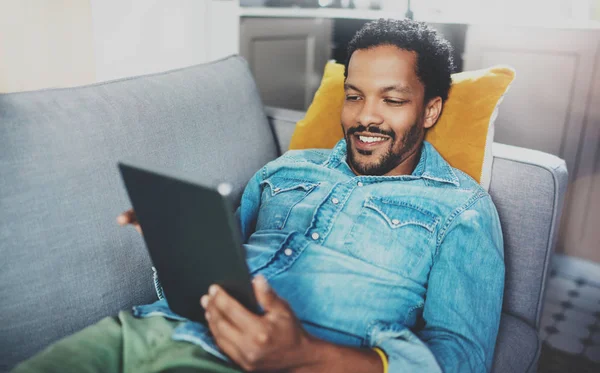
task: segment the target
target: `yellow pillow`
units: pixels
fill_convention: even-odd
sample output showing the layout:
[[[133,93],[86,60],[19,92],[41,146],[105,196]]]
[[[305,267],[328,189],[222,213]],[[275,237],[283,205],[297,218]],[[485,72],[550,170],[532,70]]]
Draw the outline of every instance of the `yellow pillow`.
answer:
[[[441,116],[436,124],[427,133],[426,138],[438,151],[449,164],[471,176],[487,190],[491,177],[492,155],[491,149],[493,140],[494,124],[497,115],[498,107],[515,76],[515,71],[511,67],[497,66],[486,69],[457,73],[452,75],[452,86]],[[321,84],[306,114],[305,118],[298,122],[291,139],[290,149],[323,148],[332,148],[343,136],[341,125],[341,113],[344,100],[344,66],[330,61],[326,66]]]

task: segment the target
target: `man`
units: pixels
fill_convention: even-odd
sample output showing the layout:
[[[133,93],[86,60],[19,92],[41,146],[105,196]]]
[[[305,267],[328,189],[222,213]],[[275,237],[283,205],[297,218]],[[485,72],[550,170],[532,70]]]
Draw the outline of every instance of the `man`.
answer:
[[[341,121],[345,136],[332,150],[291,151],[259,170],[246,186],[238,213],[257,299],[266,313],[260,317],[250,312],[215,284],[199,301],[206,312],[209,328],[181,318],[169,309],[165,299],[134,309],[134,317],[124,311],[62,341],[17,368],[17,372],[48,370],[53,364],[57,371],[106,371],[168,371],[177,367],[206,372],[237,372],[235,366],[250,371],[279,372],[477,372],[490,371],[500,316],[504,278],[503,245],[498,216],[489,195],[466,174],[449,166],[423,136],[437,122],[450,89],[452,67],[451,46],[426,24],[410,21],[379,20],[367,24],[351,41],[346,65],[345,100]],[[119,217],[121,224],[136,223],[132,210]]]

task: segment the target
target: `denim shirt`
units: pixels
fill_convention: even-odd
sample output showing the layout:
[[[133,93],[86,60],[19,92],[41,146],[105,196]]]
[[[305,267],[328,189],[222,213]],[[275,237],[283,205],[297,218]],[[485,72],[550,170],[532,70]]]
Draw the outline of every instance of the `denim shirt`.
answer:
[[[411,175],[393,176],[356,176],[346,162],[346,142],[342,139],[333,150],[314,150],[290,151],[258,171],[248,183],[236,214],[239,218],[250,271],[253,276],[262,274],[278,294],[287,300],[307,331],[314,336],[339,345],[368,348],[378,346],[389,356],[389,372],[490,372],[500,318],[504,281],[503,240],[498,215],[489,195],[470,177],[449,165],[429,143],[424,143],[418,164]],[[163,298],[152,305],[135,307],[134,314],[138,316],[162,315],[168,318],[186,321],[174,330],[173,339],[196,343],[209,352],[226,360],[203,325],[183,319],[173,313]]]

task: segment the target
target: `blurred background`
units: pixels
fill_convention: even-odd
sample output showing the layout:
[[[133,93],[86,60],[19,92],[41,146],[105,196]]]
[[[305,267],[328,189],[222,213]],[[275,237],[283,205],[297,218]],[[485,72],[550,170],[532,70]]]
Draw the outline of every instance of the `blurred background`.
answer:
[[[363,24],[373,19],[409,17],[427,22],[440,31],[454,46],[458,71],[483,68],[498,64],[509,64],[517,70],[517,77],[503,103],[496,124],[495,141],[545,151],[567,160],[570,182],[544,313],[542,337],[546,342],[539,371],[600,371],[600,253],[600,0],[241,0],[0,0],[0,92],[4,93],[87,84],[162,71],[215,60],[231,54],[240,54],[248,60],[265,104],[299,110],[306,110],[319,84],[325,63],[331,59],[344,63],[347,42]]]

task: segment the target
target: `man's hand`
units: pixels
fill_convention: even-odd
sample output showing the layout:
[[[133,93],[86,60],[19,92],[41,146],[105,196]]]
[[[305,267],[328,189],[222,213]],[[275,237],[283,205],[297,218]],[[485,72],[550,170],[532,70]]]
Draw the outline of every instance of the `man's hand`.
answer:
[[[377,373],[383,371],[383,365],[378,355],[373,350],[339,346],[318,339],[309,335],[303,328],[288,304],[273,291],[262,276],[258,276],[253,282],[256,297],[265,312],[262,316],[253,314],[218,286],[214,285],[209,289],[209,294],[202,297],[200,302],[206,311],[205,315],[212,333],[218,346],[236,363],[246,371],[282,372],[291,373],[318,373],[322,372],[333,373]]]
[[[201,304],[206,311],[205,315],[212,333],[218,346],[235,362],[246,371],[291,371],[294,367],[305,366],[312,363],[308,353],[312,338],[304,330],[288,304],[271,289],[264,277],[260,276],[253,281],[254,290],[258,301],[266,313],[261,316],[249,311],[217,285],[210,286],[209,293],[201,298]]]
[[[119,225],[124,226],[130,224],[142,235],[142,231],[141,226],[140,226],[133,208],[122,213],[118,216],[117,217],[117,221]]]

